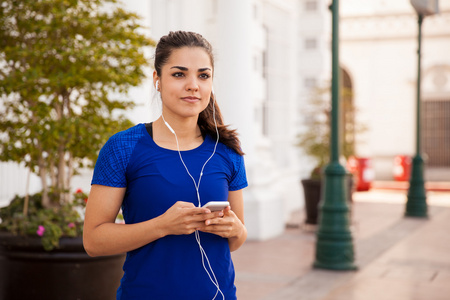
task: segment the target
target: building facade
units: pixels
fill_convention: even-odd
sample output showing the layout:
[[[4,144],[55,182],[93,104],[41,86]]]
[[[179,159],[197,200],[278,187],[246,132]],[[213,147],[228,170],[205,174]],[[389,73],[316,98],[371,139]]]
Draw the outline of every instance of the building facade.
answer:
[[[392,180],[393,161],[396,155],[415,156],[416,134],[416,106],[418,27],[416,12],[408,1],[362,1],[348,0],[342,1],[341,14],[341,65],[351,76],[355,105],[358,110],[356,116],[359,122],[367,125],[368,130],[360,135],[356,147],[356,154],[372,158],[377,180]],[[450,0],[441,0],[439,15],[425,17],[422,28],[422,66],[421,143],[423,155],[425,159],[425,180],[450,180],[450,26]]]
[[[280,234],[292,212],[303,206],[303,193],[299,180],[308,176],[315,163],[296,146],[298,134],[306,117],[305,108],[315,88],[329,86],[331,78],[331,14],[328,7],[331,1],[317,0],[156,0],[147,1],[123,0],[125,7],[139,14],[149,36],[156,40],[172,30],[190,30],[204,35],[212,44],[215,51],[215,63],[214,86],[225,121],[239,132],[245,156],[249,186],[245,191],[245,211],[250,239],[266,239]],[[415,12],[408,1],[362,0],[341,0],[340,45],[340,64],[352,95],[351,100],[356,109],[355,121],[364,125],[368,129],[355,135],[355,155],[372,158],[376,180],[392,180],[393,159],[398,154],[413,155],[415,148],[415,98],[417,71],[417,24]],[[440,0],[441,14],[424,19],[423,51],[424,151],[428,153],[427,178],[435,180],[449,180],[450,162],[450,0]],[[141,86],[130,91],[129,97],[139,105],[129,116],[136,123],[152,121],[160,115],[160,105],[156,99],[151,77],[153,70],[148,68],[149,79]],[[11,164],[2,164],[0,170],[1,181],[6,183],[0,194],[0,205],[6,203],[15,193],[24,194],[23,183],[27,171]],[[74,180],[74,187],[88,190],[92,171],[86,170]],[[30,192],[39,190],[39,182],[31,175]]]

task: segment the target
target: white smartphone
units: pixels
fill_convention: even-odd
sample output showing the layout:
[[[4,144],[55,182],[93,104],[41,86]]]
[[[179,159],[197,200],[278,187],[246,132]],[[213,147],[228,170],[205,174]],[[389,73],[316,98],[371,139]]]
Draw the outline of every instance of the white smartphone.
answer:
[[[223,210],[224,209],[230,205],[228,201],[211,201],[202,206],[203,208],[207,208],[211,210],[211,212]]]

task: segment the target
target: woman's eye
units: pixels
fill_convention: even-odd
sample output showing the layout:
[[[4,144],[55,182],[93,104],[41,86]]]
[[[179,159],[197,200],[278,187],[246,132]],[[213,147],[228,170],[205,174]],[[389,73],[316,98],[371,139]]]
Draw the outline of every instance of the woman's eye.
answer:
[[[185,75],[181,72],[177,72],[171,75],[174,77],[181,77]]]
[[[202,75],[201,73],[200,78],[205,79],[211,78],[210,77],[210,75],[205,73],[203,74]]]

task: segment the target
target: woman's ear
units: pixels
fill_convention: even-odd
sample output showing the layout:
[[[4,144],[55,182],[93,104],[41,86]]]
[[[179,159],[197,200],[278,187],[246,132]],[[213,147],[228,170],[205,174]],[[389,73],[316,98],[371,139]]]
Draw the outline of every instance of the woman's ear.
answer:
[[[153,73],[153,82],[156,90],[158,91],[159,89],[160,79],[156,72],[156,69]]]

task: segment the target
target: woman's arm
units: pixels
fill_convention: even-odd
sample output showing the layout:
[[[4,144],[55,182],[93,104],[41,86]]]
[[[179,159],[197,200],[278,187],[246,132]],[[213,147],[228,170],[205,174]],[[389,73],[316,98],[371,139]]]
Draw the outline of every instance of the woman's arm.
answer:
[[[211,213],[208,209],[194,207],[194,204],[186,202],[177,202],[162,215],[144,222],[133,224],[116,224],[115,221],[123,200],[126,188],[118,188],[99,185],[92,185],[86,208],[83,236],[83,241],[86,252],[91,256],[95,256],[112,255],[127,252],[136,249],[165,236],[171,234],[179,235],[182,234],[190,234],[203,225],[206,219],[218,217],[220,212]]]
[[[242,246],[245,241],[247,237],[247,230],[245,226],[244,219],[244,210],[243,193],[242,189],[237,191],[233,191],[229,192],[229,200],[231,208],[231,212],[233,212],[237,218],[236,223],[238,226],[235,236],[229,238],[230,251],[234,251],[238,249]],[[224,212],[225,216],[228,212]]]
[[[244,214],[243,193],[241,189],[237,191],[230,191],[228,195],[228,201],[230,202],[230,206],[223,211],[224,213],[223,217],[206,220],[200,230],[206,232],[213,233],[223,237],[228,238],[230,251],[234,251],[240,248],[247,238],[247,230],[244,224]]]

